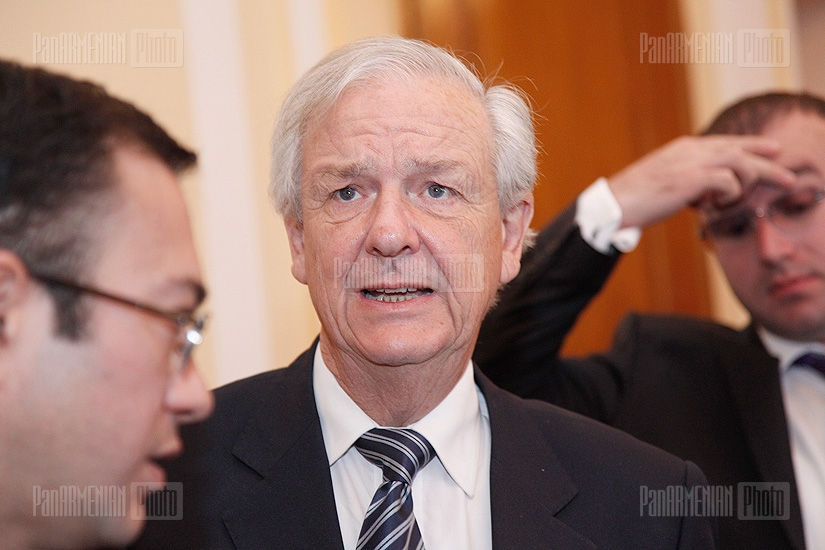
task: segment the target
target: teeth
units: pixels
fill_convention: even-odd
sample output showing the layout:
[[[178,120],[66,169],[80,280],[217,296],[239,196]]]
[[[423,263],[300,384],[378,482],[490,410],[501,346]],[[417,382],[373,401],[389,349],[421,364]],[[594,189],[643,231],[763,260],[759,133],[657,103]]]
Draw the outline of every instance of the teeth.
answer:
[[[377,297],[378,301],[389,302],[393,303],[405,301],[413,298],[413,296],[399,295],[378,295]]]
[[[385,289],[363,290],[365,297],[377,301],[393,303],[401,302],[409,300],[429,294],[432,291],[424,290],[419,291],[417,288],[409,287],[403,287],[392,289]]]

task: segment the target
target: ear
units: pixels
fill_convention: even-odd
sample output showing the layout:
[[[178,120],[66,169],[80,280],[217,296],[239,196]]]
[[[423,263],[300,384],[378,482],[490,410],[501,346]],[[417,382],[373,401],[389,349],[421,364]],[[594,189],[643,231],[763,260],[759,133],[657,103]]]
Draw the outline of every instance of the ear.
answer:
[[[303,226],[301,222],[294,218],[286,218],[284,222],[290,246],[290,250],[292,259],[292,273],[294,278],[303,284],[307,284],[305,264],[305,252],[303,234]]]
[[[18,313],[21,307],[26,301],[32,279],[25,265],[18,255],[7,249],[0,249],[0,346],[8,342],[9,337],[14,335],[19,327],[21,317]]]
[[[503,239],[500,284],[506,284],[516,277],[520,269],[520,262],[525,239],[534,211],[533,195],[529,195],[505,212],[502,221],[502,233]]]

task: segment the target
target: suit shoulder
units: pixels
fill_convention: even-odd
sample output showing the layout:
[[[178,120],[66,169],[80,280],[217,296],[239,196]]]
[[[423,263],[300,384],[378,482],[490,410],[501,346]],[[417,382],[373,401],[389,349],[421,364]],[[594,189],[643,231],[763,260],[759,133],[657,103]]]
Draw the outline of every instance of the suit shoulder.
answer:
[[[254,406],[263,400],[270,400],[279,393],[292,391],[296,386],[305,385],[308,381],[311,385],[312,361],[315,347],[314,345],[295,359],[288,367],[271,370],[232,382],[218,388],[214,392],[216,402],[215,409],[215,415],[247,408]]]
[[[607,477],[622,478],[628,482],[654,485],[683,484],[689,463],[661,449],[640,440],[622,431],[595,420],[542,401],[520,398],[507,393],[512,408],[521,408],[535,423],[539,431],[557,456],[572,472],[578,472],[584,477],[592,477],[595,472],[601,472]]]
[[[281,381],[290,377],[290,373],[288,368],[280,368],[274,370],[268,371],[229,383],[214,390],[214,394],[216,399],[216,410],[218,401],[223,404],[241,404],[246,403],[258,397],[264,397],[280,385]]]
[[[706,478],[695,465],[601,423],[543,402],[518,398],[501,390],[490,389],[488,401],[494,446],[491,480],[507,479],[508,483],[514,478],[530,480],[519,487],[519,496],[510,503],[517,508],[523,500],[542,500],[542,494],[555,494],[563,506],[556,516],[600,547],[631,548],[712,548],[713,531],[712,521],[679,517],[657,518],[640,517],[639,492],[644,489],[666,490],[670,487],[688,489],[706,484]],[[683,539],[698,540],[696,544],[681,545]],[[594,510],[601,520],[593,523]]]
[[[180,430],[185,442],[194,447],[194,440],[203,440],[227,442],[232,440],[232,434],[236,434],[244,428],[249,419],[257,417],[263,408],[270,410],[263,416],[285,414],[289,407],[311,390],[312,364],[312,354],[310,349],[296,359],[289,367],[272,370],[229,383],[214,390],[215,406],[213,414],[203,422],[182,426]]]
[[[687,338],[703,335],[713,335],[718,337],[741,338],[741,332],[730,327],[705,319],[686,315],[662,314],[646,314],[635,312],[631,312],[624,317],[621,323],[622,327],[634,327],[637,331],[650,334],[662,334],[674,338],[680,337]]]

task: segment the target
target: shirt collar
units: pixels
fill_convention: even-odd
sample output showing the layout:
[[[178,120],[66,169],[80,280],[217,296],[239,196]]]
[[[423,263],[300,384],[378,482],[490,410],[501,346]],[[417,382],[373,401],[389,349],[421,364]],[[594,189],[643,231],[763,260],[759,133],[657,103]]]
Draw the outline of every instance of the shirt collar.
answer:
[[[422,434],[431,444],[437,453],[438,459],[454,482],[470,497],[474,496],[476,489],[475,485],[482,462],[480,457],[483,432],[489,424],[489,416],[483,396],[474,384],[472,363],[468,362],[463,374],[445,399],[423,418],[408,427]],[[364,432],[378,426],[345,392],[324,362],[318,345],[315,352],[313,372],[313,387],[325,445],[330,467],[346,453]]]
[[[783,372],[787,370],[794,361],[803,354],[811,352],[825,354],[825,345],[817,342],[804,342],[786,339],[770,332],[770,331],[758,326],[757,331],[759,336],[766,349],[770,354],[778,359],[780,368]]]

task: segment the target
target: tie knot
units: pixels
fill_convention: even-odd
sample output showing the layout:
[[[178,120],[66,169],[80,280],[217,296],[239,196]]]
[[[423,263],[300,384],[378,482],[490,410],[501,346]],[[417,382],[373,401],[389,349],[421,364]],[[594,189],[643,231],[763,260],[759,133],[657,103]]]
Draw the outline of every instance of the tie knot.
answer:
[[[355,446],[366,459],[382,468],[385,479],[392,481],[399,481],[410,485],[414,476],[422,468],[435,456],[435,451],[427,440],[422,435],[411,429],[381,428],[373,428],[364,434],[356,441]]]
[[[806,353],[795,360],[792,365],[795,366],[802,365],[807,366],[817,371],[825,377],[825,355],[817,353]]]

